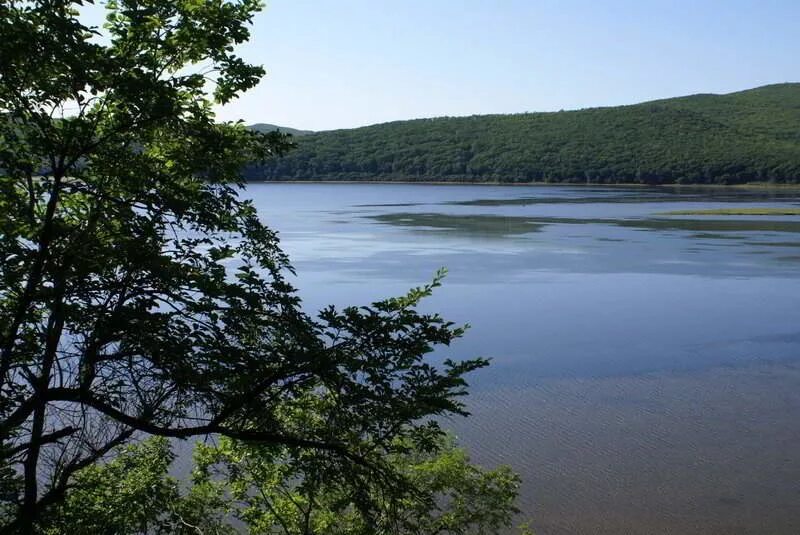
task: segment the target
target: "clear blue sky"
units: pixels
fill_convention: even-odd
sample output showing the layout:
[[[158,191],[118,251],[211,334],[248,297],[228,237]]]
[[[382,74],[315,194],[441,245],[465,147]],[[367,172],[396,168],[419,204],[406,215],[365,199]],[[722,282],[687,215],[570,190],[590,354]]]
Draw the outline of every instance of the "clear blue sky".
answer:
[[[268,74],[257,88],[219,112],[220,119],[244,119],[247,123],[262,122],[315,130],[351,127],[386,121],[431,116],[540,111],[623,104],[700,92],[724,93],[777,82],[800,81],[800,0],[268,0],[266,8],[255,20],[252,42],[240,49],[243,56],[266,67]]]

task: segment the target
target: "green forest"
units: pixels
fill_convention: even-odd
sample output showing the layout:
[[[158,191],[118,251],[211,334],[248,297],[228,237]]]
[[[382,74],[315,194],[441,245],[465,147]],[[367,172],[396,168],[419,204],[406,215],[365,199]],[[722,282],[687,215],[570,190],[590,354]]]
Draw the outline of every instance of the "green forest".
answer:
[[[772,85],[725,95],[701,94],[624,106],[541,113],[435,118],[393,122],[352,129],[307,133],[295,137],[297,148],[282,158],[246,168],[247,180],[383,180],[416,181],[625,183],[664,184],[731,184],[753,182],[791,183],[800,180],[800,83]]]

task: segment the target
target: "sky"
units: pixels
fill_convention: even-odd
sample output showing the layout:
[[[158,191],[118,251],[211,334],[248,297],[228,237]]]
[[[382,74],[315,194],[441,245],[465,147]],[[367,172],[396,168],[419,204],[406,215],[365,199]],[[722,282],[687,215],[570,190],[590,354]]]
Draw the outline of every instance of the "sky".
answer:
[[[348,128],[395,120],[426,117],[555,110],[626,104],[697,93],[728,93],[772,83],[800,81],[800,0],[268,0],[264,11],[255,18],[251,41],[238,50],[245,59],[265,66],[267,74],[258,87],[218,111],[219,119],[269,123],[309,130]]]

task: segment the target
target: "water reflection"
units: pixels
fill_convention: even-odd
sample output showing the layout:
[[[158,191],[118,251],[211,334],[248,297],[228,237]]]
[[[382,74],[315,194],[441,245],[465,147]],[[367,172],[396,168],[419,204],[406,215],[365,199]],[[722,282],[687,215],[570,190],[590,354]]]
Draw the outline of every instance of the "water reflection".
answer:
[[[659,216],[663,212],[702,208],[798,206],[799,191],[695,188],[612,188],[374,185],[264,184],[247,189],[264,219],[278,230],[299,274],[297,283],[309,311],[330,303],[360,305],[426,282],[441,265],[451,270],[443,286],[425,306],[473,329],[441,357],[492,356],[493,366],[472,376],[471,419],[450,422],[480,462],[513,464],[524,476],[523,509],[540,533],[656,534],[799,533],[800,529],[800,418],[800,331],[800,253],[798,216]]]

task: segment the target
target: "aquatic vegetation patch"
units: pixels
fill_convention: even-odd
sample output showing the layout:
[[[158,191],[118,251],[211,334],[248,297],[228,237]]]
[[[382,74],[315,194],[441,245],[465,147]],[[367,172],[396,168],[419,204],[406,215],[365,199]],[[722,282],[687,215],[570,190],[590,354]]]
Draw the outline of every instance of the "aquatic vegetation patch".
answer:
[[[378,222],[394,226],[410,228],[421,231],[444,232],[467,235],[505,236],[526,234],[539,231],[543,224],[531,218],[519,217],[510,217],[495,215],[464,215],[433,213],[393,213],[368,216],[367,217]]]
[[[800,215],[800,207],[738,207],[736,208],[723,208],[695,210],[679,210],[660,213],[659,215],[732,215],[761,216],[795,216]]]
[[[651,219],[640,219],[620,220],[615,224],[625,227],[660,230],[682,230],[700,232],[785,232],[795,233],[800,232],[800,220],[762,220],[728,219],[685,219],[653,218]]]

